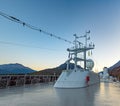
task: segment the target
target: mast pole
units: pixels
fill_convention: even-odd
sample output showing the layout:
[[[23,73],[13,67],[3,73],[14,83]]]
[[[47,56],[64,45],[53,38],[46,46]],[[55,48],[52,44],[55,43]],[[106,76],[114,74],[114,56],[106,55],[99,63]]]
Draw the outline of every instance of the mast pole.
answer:
[[[83,36],[85,36],[85,43],[84,56],[84,68],[86,71],[86,54],[87,42],[87,33]]]
[[[75,38],[75,61],[74,59],[75,63],[75,67],[74,68],[76,72],[77,68],[77,36],[78,35],[74,34]]]
[[[85,43],[84,56],[84,68],[86,71],[86,57],[87,45],[87,40],[91,39],[87,37],[89,36],[86,36],[90,33],[90,29],[89,32],[88,30],[84,36],[85,38]]]

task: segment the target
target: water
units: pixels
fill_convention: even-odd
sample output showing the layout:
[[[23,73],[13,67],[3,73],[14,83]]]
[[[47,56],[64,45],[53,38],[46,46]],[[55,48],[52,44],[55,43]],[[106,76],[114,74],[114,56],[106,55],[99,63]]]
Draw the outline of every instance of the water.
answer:
[[[119,101],[120,95],[120,83],[103,83],[95,85],[86,88],[76,89],[57,89],[53,88],[53,84],[43,84],[33,85],[29,85],[22,87],[14,87],[6,89],[0,89],[0,106],[120,106],[120,99]]]

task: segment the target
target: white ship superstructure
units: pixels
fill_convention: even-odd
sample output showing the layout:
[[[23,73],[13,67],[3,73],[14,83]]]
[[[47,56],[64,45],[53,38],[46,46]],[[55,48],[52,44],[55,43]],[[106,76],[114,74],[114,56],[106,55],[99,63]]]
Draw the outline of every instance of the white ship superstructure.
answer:
[[[104,66],[103,71],[104,72],[100,73],[100,81],[103,82],[113,82],[114,78],[111,76],[109,76],[108,69],[109,68],[105,67]],[[116,79],[115,78],[115,80],[116,80]]]
[[[88,86],[94,84],[99,83],[99,78],[98,74],[92,71],[93,66],[94,68],[94,63],[92,59],[87,59],[86,54],[87,52],[88,54],[90,50],[94,49],[95,45],[92,43],[87,44],[87,41],[91,38],[87,36],[89,32],[85,32],[87,33],[83,36],[76,36],[78,35],[74,34],[75,39],[73,43],[75,47],[69,48],[67,50],[69,53],[68,60],[66,62],[67,66],[66,70],[63,70],[63,71],[56,82],[54,86],[56,88],[79,88]],[[74,69],[70,69],[70,65],[69,67],[71,61],[74,62]],[[78,40],[81,38],[85,38],[85,44],[82,43]],[[81,62],[83,64],[83,68],[80,68],[77,64]],[[78,56],[81,55],[81,57]]]

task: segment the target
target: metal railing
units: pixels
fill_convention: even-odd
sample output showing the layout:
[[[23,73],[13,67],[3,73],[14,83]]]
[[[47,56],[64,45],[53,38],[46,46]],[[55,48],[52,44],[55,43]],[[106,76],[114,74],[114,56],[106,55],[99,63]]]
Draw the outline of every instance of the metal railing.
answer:
[[[27,84],[33,84],[40,83],[55,82],[57,80],[58,76],[59,75],[0,75],[0,88],[6,88],[12,86],[23,86]]]

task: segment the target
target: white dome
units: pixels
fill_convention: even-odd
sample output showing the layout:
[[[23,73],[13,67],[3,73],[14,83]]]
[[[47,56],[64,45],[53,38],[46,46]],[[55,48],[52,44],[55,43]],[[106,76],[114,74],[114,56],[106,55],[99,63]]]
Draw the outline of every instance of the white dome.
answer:
[[[94,61],[92,59],[88,59],[86,62],[86,66],[88,69],[92,69],[94,66]]]

